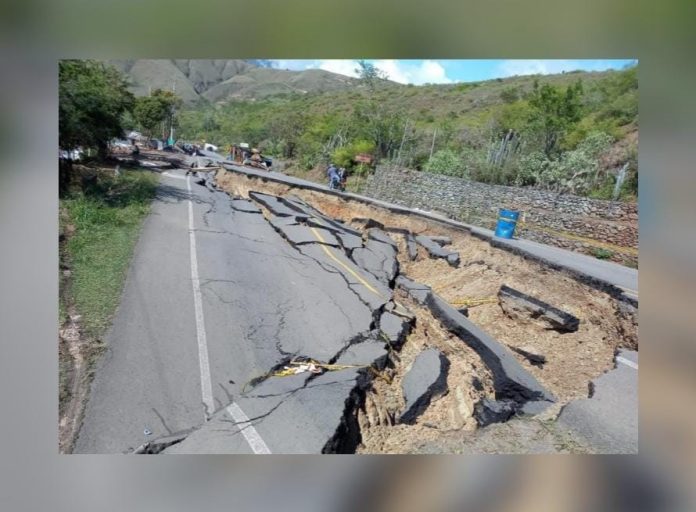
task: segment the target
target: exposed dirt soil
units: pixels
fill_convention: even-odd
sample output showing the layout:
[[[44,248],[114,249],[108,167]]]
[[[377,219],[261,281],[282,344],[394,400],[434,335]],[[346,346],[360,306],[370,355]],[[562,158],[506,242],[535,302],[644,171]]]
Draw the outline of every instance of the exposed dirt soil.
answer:
[[[80,327],[81,317],[77,313],[70,295],[71,283],[71,272],[65,246],[74,232],[74,227],[67,222],[67,213],[61,209],[60,214],[61,219],[60,254],[60,291],[61,311],[63,318],[58,319],[61,323],[58,333],[59,343],[59,449],[60,453],[70,453],[81,419],[88,385],[86,373],[86,365],[88,345],[84,339]]]
[[[471,298],[495,298],[501,285],[505,284],[572,314],[581,319],[578,330],[570,334],[547,329],[531,321],[512,319],[505,315],[497,302],[479,305],[468,309],[469,318],[500,342],[516,348],[531,348],[536,353],[543,354],[547,360],[543,367],[532,365],[521,355],[514,353],[519,361],[562,402],[588,396],[588,382],[612,368],[615,350],[620,347],[637,348],[637,332],[622,319],[617,301],[608,295],[579,282],[563,273],[547,269],[536,263],[491,247],[488,243],[469,236],[463,236],[450,232],[454,242],[448,247],[460,253],[461,263],[459,268],[452,268],[443,260],[430,259],[421,248],[416,262],[409,261],[400,254],[402,271],[412,279],[430,285],[434,291],[452,304]]]
[[[494,391],[490,372],[477,354],[454,335],[445,330],[429,311],[407,298],[405,294],[397,292],[394,298],[416,315],[415,326],[400,351],[392,354],[393,368],[388,372],[392,377],[391,383],[381,379],[373,380],[372,389],[367,393],[364,408],[359,411],[358,420],[361,427],[362,444],[357,453],[407,453],[416,450],[416,442],[427,440],[435,442],[451,431],[474,431],[477,423],[473,417],[474,404],[484,397],[494,397]],[[447,379],[448,393],[431,403],[414,425],[394,424],[394,420],[405,407],[401,386],[402,380],[418,354],[423,350],[431,347],[436,348],[445,354],[450,363]]]

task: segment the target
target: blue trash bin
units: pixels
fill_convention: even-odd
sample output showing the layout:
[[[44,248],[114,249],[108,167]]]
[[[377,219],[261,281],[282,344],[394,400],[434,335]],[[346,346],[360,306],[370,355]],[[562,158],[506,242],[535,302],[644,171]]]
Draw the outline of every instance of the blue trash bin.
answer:
[[[495,232],[495,236],[508,239],[512,239],[515,231],[517,221],[519,217],[519,211],[503,209],[499,209],[499,216]]]

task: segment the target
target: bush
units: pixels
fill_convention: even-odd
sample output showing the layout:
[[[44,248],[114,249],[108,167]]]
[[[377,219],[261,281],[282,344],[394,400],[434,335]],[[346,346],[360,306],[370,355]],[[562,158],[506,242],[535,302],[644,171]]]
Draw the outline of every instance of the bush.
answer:
[[[592,255],[598,259],[607,260],[605,259],[609,259],[615,254],[611,251],[606,249],[600,248],[595,248],[591,250]]]
[[[514,87],[510,86],[503,89],[500,93],[500,98],[506,103],[513,103],[519,99],[519,87]]]
[[[468,177],[468,173],[463,160],[458,154],[451,150],[447,149],[443,149],[436,152],[429,161],[425,164],[425,170],[434,173],[459,177]]]

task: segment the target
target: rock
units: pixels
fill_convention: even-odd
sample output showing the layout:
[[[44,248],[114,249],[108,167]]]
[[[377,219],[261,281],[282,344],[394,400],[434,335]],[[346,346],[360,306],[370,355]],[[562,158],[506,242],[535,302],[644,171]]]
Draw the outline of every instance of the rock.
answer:
[[[455,252],[451,252],[447,257],[447,261],[450,266],[454,267],[458,267],[460,263],[460,257],[459,253]]]
[[[541,366],[547,362],[545,355],[539,353],[535,348],[528,346],[520,347],[516,347],[508,345],[512,350],[525,357],[532,365]]]
[[[518,319],[535,321],[546,328],[556,330],[560,332],[572,332],[577,331],[579,324],[579,319],[571,314],[554,307],[549,304],[507,286],[503,285],[500,289],[498,295],[501,307],[507,316]]]
[[[447,384],[446,380],[449,367],[449,361],[441,352],[433,348],[425,350],[418,355],[410,369],[406,374],[402,382],[402,389],[406,405],[400,417],[400,423],[413,423],[418,416],[423,413],[433,399],[443,395],[447,390]]]
[[[407,320],[390,312],[386,311],[381,315],[379,324],[381,333],[386,337],[391,347],[399,351],[411,328],[411,323]]]
[[[452,409],[453,415],[455,420],[454,422],[456,428],[461,429],[472,416],[473,414],[472,408],[470,405],[469,400],[461,386],[456,386],[454,396],[456,403],[456,408]]]
[[[414,237],[410,234],[406,236],[406,245],[409,258],[411,261],[415,261],[418,255],[417,246]]]
[[[474,415],[479,426],[482,427],[495,423],[504,422],[511,418],[515,413],[516,405],[514,401],[510,400],[492,400],[485,397],[474,406]]]

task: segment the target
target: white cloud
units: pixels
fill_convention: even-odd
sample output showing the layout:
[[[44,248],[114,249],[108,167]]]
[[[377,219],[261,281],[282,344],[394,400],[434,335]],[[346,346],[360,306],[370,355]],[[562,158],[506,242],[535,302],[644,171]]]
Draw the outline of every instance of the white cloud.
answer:
[[[503,76],[525,75],[538,74],[551,74],[571,71],[581,69],[591,71],[598,71],[616,67],[611,61],[601,60],[586,61],[580,60],[540,60],[503,60],[499,66],[499,70]]]
[[[444,67],[436,61],[430,60],[424,60],[419,62],[391,60],[378,60],[374,62],[375,67],[387,73],[389,79],[401,83],[409,83],[419,85],[426,83],[450,83],[453,81],[446,74]]]
[[[426,83],[450,83],[454,82],[446,74],[444,67],[435,60],[409,61],[390,59],[380,59],[371,61],[377,69],[385,73],[389,80],[405,84],[410,83],[418,85]],[[317,68],[351,77],[359,77],[356,70],[359,66],[357,60],[325,59],[327,60],[280,60],[274,61],[279,69],[301,70]]]
[[[320,60],[318,67],[320,69],[347,76],[354,77],[359,76],[356,70],[359,66],[356,60]]]

